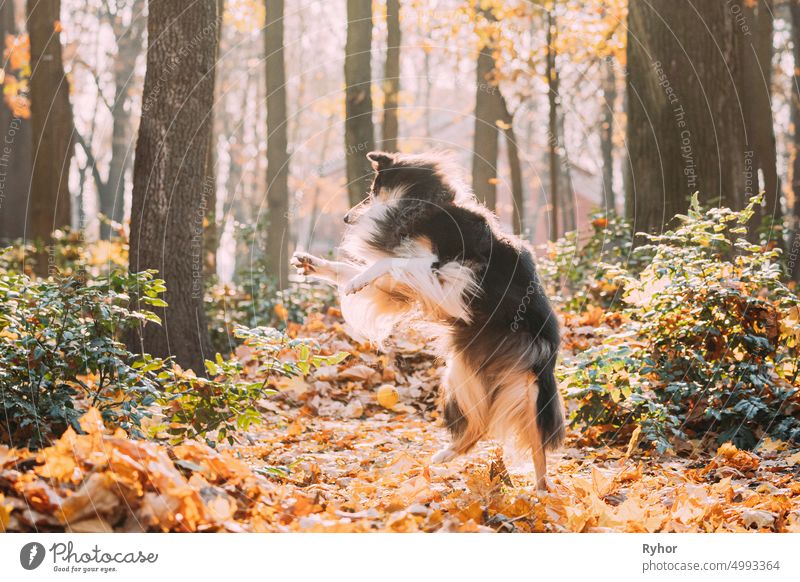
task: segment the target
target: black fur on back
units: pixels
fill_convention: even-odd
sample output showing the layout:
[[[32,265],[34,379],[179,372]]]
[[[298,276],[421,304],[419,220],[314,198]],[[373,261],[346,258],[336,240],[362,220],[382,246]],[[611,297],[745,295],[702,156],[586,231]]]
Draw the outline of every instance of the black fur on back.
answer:
[[[501,232],[494,216],[465,190],[447,159],[436,155],[429,156],[374,153],[369,155],[376,172],[371,194],[376,197],[383,188],[403,193],[389,204],[385,215],[378,221],[369,244],[377,250],[390,253],[408,239],[423,237],[429,240],[440,264],[457,261],[473,269],[480,289],[478,293],[465,299],[473,316],[469,324],[461,320],[450,322],[452,346],[485,377],[499,376],[512,367],[534,372],[538,378],[537,421],[545,446],[555,449],[564,439],[564,412],[554,373],[560,340],[559,326],[555,314],[540,282],[531,252],[520,239]],[[450,410],[450,418],[458,418]]]

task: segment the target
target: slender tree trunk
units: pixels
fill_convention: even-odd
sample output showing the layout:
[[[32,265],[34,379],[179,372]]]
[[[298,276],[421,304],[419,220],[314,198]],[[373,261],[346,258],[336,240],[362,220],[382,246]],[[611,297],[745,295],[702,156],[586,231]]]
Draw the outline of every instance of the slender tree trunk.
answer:
[[[266,0],[266,19],[265,50],[267,105],[267,195],[269,218],[267,230],[267,265],[269,274],[275,277],[281,290],[288,286],[288,266],[290,233],[289,216],[289,191],[288,187],[289,165],[287,138],[287,117],[286,88],[283,39],[284,31],[283,14],[284,0]]]
[[[197,2],[187,5],[177,2],[152,2],[149,7],[147,65],[144,87],[142,113],[134,165],[133,203],[130,242],[130,269],[134,272],[155,268],[166,282],[168,307],[156,310],[162,319],[163,326],[146,325],[133,341],[134,348],[161,357],[173,356],[180,367],[193,369],[197,374],[204,374],[204,358],[211,356],[204,308],[203,243],[203,223],[210,194],[206,174],[214,90],[214,74],[218,21],[216,2]]]
[[[551,10],[547,16],[547,38],[546,71],[548,86],[548,143],[549,165],[550,197],[550,241],[556,241],[559,237],[559,194],[560,172],[558,145],[558,120],[557,111],[559,86],[556,65],[555,37],[556,27],[555,16]]]
[[[213,106],[210,115],[211,116],[206,166],[206,180],[208,196],[206,207],[206,216],[204,232],[204,242],[205,272],[209,278],[216,279],[217,271],[217,253],[221,236],[217,213],[217,164],[218,160],[217,151],[217,115]],[[219,59],[225,0],[216,0],[217,6],[217,16],[214,65],[214,104],[219,102],[221,93],[217,65]]]
[[[743,34],[741,19],[741,0],[727,2],[656,0],[634,0],[629,4],[628,65],[629,116],[627,129],[632,168],[632,186],[626,209],[636,231],[661,232],[675,215],[686,211],[690,194],[698,190],[703,202],[741,208],[746,189],[745,172],[746,148],[737,85],[741,73],[740,50]]]
[[[521,165],[519,155],[519,146],[514,127],[514,116],[509,110],[505,100],[501,95],[504,112],[503,120],[504,124],[503,130],[505,138],[507,157],[509,167],[511,183],[512,203],[512,218],[511,220],[513,232],[518,235],[522,233],[524,228],[525,205],[524,200],[525,196],[522,175]]]
[[[771,90],[773,43],[772,0],[758,0],[752,4],[743,3],[743,14],[749,30],[743,37],[740,45],[742,66],[741,85],[742,105],[745,122],[745,145],[746,149],[745,172],[752,184],[746,191],[748,197],[760,191],[764,191],[764,206],[756,208],[756,213],[751,223],[750,238],[755,241],[759,239],[761,227],[772,229],[782,224],[782,210],[780,200],[780,184],[777,173],[777,154],[771,103]]]
[[[613,62],[610,59],[604,63],[603,80],[603,105],[602,120],[600,129],[601,151],[603,166],[603,190],[606,212],[611,213],[616,213],[616,199],[613,182],[614,174],[614,137],[615,105],[617,97],[616,76]]]
[[[382,133],[383,142],[381,147],[387,151],[398,151],[398,133],[399,129],[398,114],[398,102],[400,86],[400,51],[401,39],[400,16],[400,0],[387,0],[387,46],[384,79],[384,111]]]
[[[125,173],[131,168],[135,138],[135,123],[133,118],[129,89],[134,77],[136,61],[143,49],[143,33],[146,22],[141,10],[144,0],[135,0],[131,7],[132,22],[127,25],[123,23],[122,14],[114,15],[113,27],[117,45],[117,53],[114,59],[113,70],[115,93],[111,111],[112,119],[112,135],[111,154],[108,177],[104,183],[98,184],[99,206],[100,213],[114,222],[121,224],[124,220]],[[100,237],[105,240],[109,238],[111,231],[110,225],[102,222],[100,226]]]
[[[62,60],[62,49],[59,36],[61,0],[28,0],[27,10],[31,56],[31,77],[30,81],[31,115],[33,134],[33,174],[30,193],[29,220],[31,238],[50,243],[52,231],[71,225],[71,206],[68,185],[69,172],[73,151],[73,126],[72,111],[69,99],[69,88]],[[37,260],[37,272],[42,275],[48,272],[47,258],[40,256]]]
[[[11,110],[5,99],[0,98],[0,139],[4,147],[0,149],[0,171],[4,176],[4,180],[0,181],[0,242],[6,242],[24,237],[26,233],[26,207],[32,174],[32,135],[31,122],[18,111]],[[7,0],[0,3],[0,46],[5,47],[6,39],[17,34],[13,2]],[[19,71],[12,70],[4,57],[0,57],[1,69],[8,75],[18,75]]]
[[[364,199],[371,185],[373,170],[365,155],[374,149],[374,128],[372,118],[373,107],[371,91],[372,0],[347,0],[347,32],[344,69],[346,93],[345,147],[349,202],[354,206]]]
[[[499,134],[496,122],[504,117],[504,108],[496,77],[496,63],[493,53],[495,48],[490,44],[484,44],[478,53],[476,71],[475,124],[473,143],[472,178],[472,186],[477,198],[490,209],[495,211],[496,201],[497,168],[499,145]],[[484,16],[488,19],[494,18],[490,11],[485,11]]]
[[[564,193],[561,200],[562,214],[562,224],[564,233],[576,230],[577,227],[575,193],[572,177],[572,168],[566,143],[565,116],[563,111],[560,107],[560,99],[557,105],[557,136],[559,152],[558,156],[561,169],[560,173],[561,181],[558,191]],[[555,73],[558,84],[560,85],[560,79],[557,67]]]
[[[793,128],[792,166],[791,187],[793,194],[793,235],[788,254],[789,268],[793,275],[794,280],[800,283],[800,0],[795,0],[790,4],[793,38],[794,76],[792,81],[791,94],[791,116]]]

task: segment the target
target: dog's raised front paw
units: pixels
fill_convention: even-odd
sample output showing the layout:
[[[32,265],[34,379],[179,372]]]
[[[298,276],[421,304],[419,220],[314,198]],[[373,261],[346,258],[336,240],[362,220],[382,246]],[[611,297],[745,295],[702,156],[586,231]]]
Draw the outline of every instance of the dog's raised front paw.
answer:
[[[434,454],[431,458],[431,463],[437,464],[442,463],[446,463],[453,459],[457,456],[456,453],[449,448],[446,448],[441,450]]]
[[[295,252],[291,259],[291,265],[297,269],[298,274],[305,275],[309,275],[316,272],[322,260],[310,254],[302,252]]]
[[[344,285],[343,291],[344,295],[350,295],[362,290],[370,284],[373,281],[362,274],[354,277]]]

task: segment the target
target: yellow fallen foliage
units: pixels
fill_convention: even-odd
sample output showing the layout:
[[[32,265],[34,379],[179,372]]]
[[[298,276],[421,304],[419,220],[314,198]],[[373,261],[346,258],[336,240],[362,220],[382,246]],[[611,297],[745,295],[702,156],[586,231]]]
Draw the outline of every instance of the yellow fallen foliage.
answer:
[[[800,531],[800,488],[797,450],[784,442],[768,441],[755,452],[740,451],[728,443],[711,455],[692,445],[689,457],[640,453],[635,431],[627,448],[586,445],[585,435],[569,434],[566,448],[549,458],[549,492],[540,494],[534,488],[532,466],[526,459],[505,465],[496,443],[482,442],[475,451],[446,465],[430,465],[430,455],[444,445],[448,436],[438,421],[435,405],[438,369],[424,342],[413,335],[401,337],[388,357],[349,339],[339,324],[319,315],[295,333],[312,334],[333,350],[347,349],[354,355],[339,366],[319,370],[301,383],[287,383],[279,394],[262,402],[264,425],[238,435],[240,444],[217,449],[190,440],[173,447],[128,438],[123,432],[105,428],[97,411],[91,409],[81,421],[81,433],[69,428],[52,446],[38,452],[0,447],[0,526],[7,531],[95,531],[442,532],[671,532]]]

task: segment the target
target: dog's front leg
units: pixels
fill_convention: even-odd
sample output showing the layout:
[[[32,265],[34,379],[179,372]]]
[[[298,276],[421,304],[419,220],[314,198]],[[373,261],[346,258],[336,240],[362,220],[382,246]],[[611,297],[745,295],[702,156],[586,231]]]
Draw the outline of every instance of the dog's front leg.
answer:
[[[298,273],[313,279],[324,281],[333,285],[338,286],[351,279],[360,272],[358,268],[353,265],[341,262],[327,260],[302,252],[295,252],[291,260],[292,265],[297,269]]]

